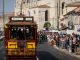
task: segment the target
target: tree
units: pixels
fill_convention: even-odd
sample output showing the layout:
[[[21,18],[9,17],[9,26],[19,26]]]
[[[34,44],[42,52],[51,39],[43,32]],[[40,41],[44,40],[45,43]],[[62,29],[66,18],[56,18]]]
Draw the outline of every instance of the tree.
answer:
[[[47,30],[49,30],[49,29],[51,25],[52,24],[48,21],[47,20],[44,24],[44,28]]]

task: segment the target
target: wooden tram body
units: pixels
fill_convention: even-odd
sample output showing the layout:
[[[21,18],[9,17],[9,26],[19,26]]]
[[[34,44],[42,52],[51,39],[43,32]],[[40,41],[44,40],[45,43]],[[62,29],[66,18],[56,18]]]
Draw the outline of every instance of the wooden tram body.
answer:
[[[6,42],[5,40],[6,54],[6,60],[11,60],[9,59],[14,60],[36,60],[36,41],[37,29],[37,25],[38,24],[34,23],[34,18],[33,17],[19,16],[13,16],[9,18],[10,20],[5,26],[5,36]]]

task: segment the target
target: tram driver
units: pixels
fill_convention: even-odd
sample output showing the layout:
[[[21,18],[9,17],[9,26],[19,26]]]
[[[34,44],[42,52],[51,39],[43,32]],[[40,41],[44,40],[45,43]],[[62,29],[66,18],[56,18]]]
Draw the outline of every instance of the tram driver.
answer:
[[[24,38],[24,30],[23,29],[19,29],[17,33],[17,35],[19,40],[23,40]]]

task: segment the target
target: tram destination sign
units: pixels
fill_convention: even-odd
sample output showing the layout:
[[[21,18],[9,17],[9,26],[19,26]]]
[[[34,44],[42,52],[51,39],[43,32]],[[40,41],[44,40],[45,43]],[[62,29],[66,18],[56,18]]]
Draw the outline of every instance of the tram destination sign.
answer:
[[[12,16],[11,20],[15,21],[19,21],[17,20],[22,21],[25,20],[23,18],[13,17]]]
[[[12,17],[11,20],[14,21],[33,21],[33,18],[31,17]]]
[[[27,21],[32,21],[33,20],[32,17],[28,17],[24,19]]]

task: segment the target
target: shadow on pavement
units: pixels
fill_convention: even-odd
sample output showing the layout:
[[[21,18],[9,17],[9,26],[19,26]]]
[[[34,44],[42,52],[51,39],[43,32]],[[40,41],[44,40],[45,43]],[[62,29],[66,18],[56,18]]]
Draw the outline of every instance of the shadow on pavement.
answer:
[[[43,51],[39,51],[38,53],[37,51],[37,56],[39,59],[40,60],[59,60],[57,58],[53,56],[48,52]]]

